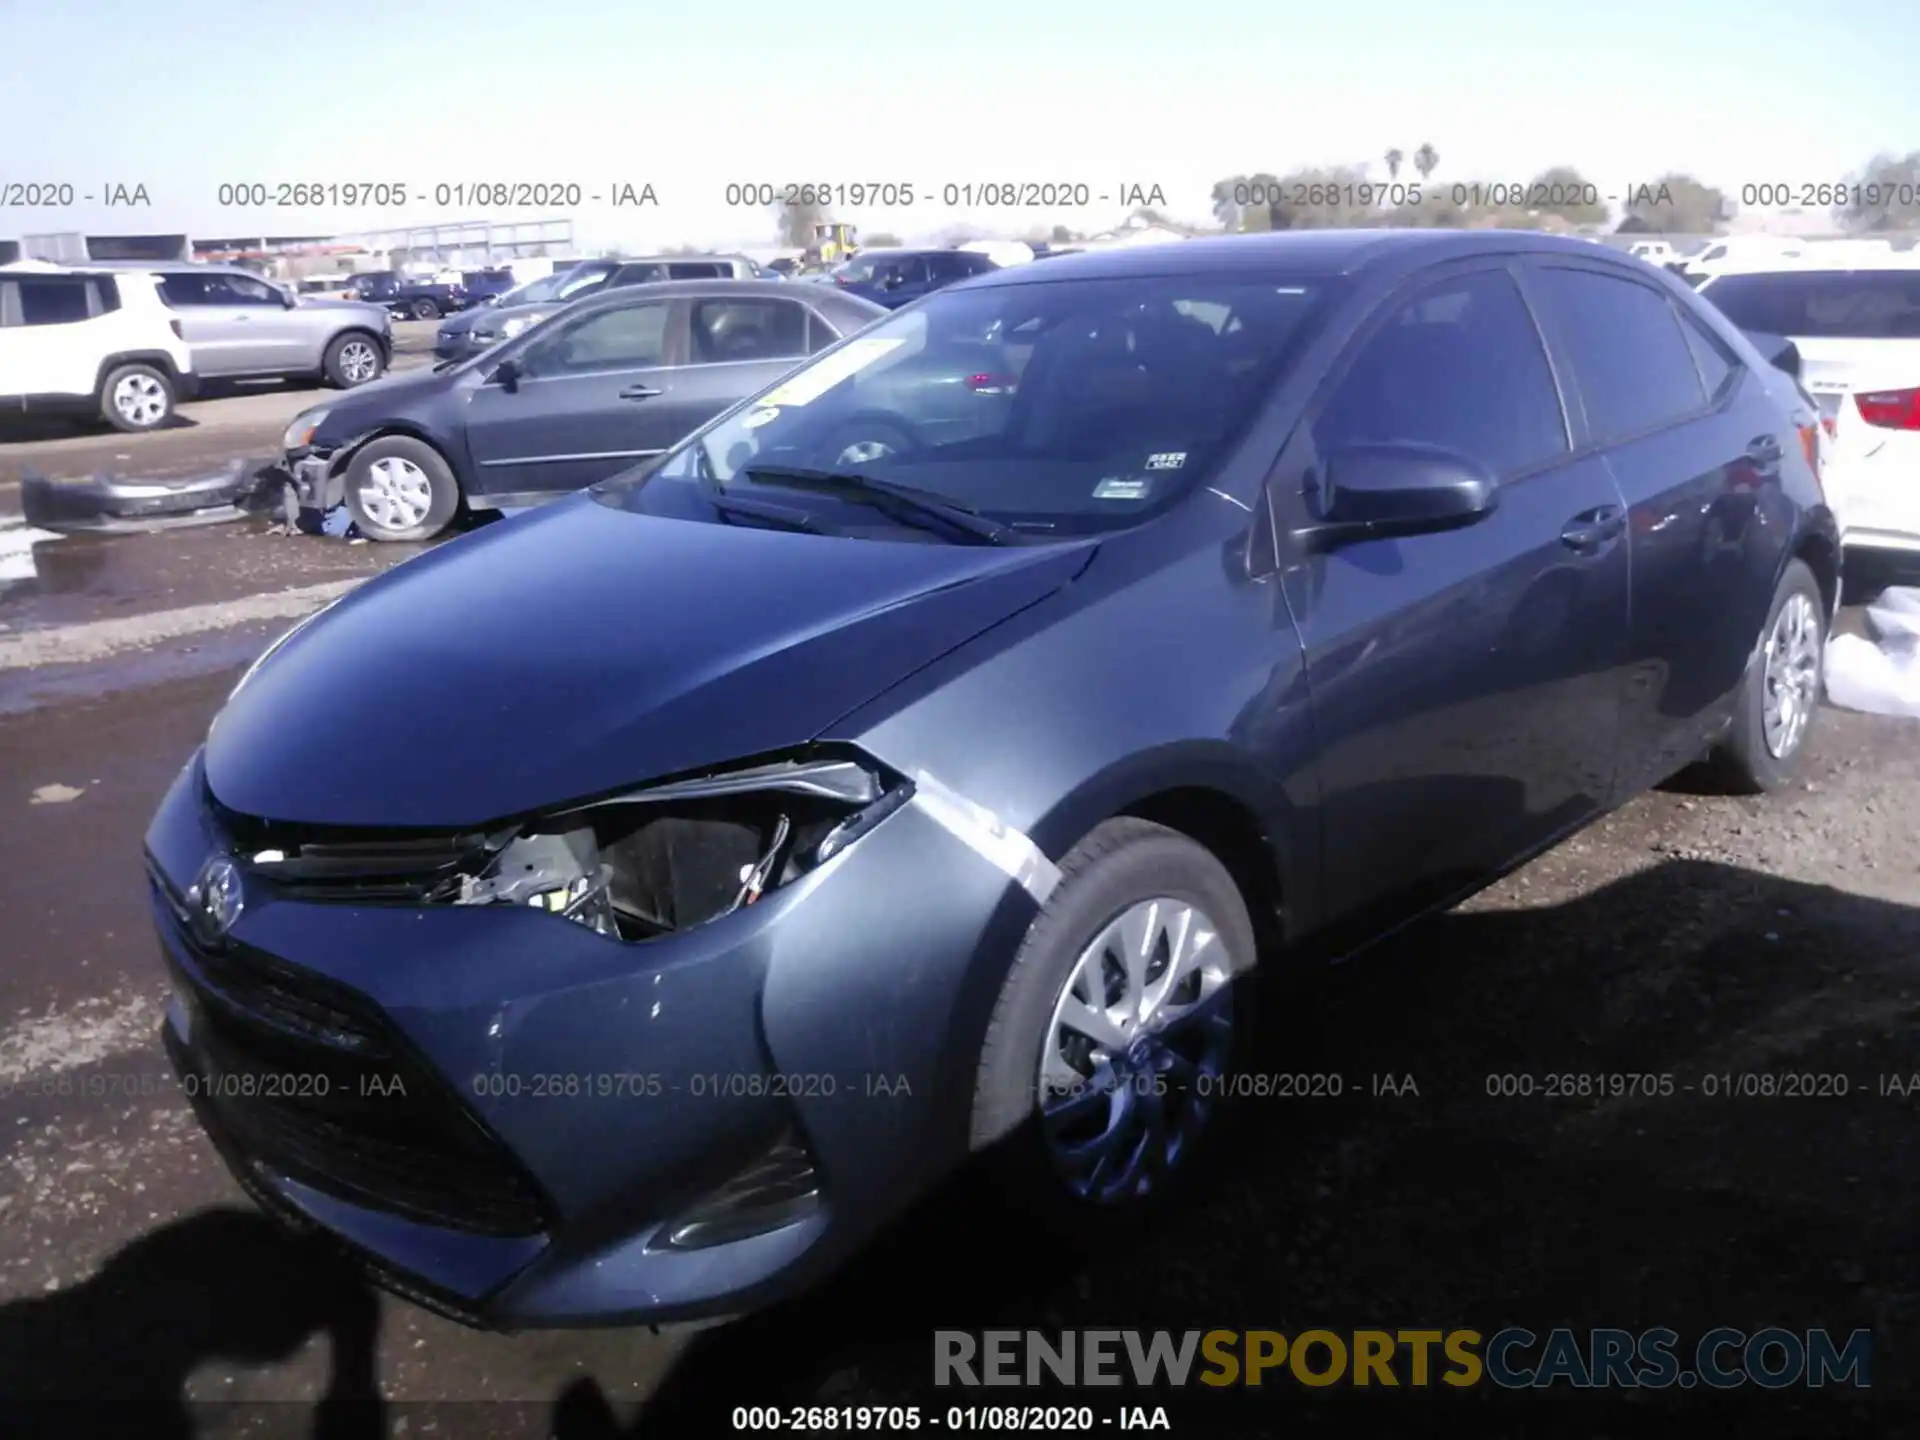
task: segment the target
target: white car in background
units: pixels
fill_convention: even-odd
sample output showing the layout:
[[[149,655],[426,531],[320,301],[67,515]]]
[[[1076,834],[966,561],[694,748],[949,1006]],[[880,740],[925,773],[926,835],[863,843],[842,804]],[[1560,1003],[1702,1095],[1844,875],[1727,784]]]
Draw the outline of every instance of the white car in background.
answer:
[[[1751,263],[1710,277],[1699,291],[1741,329],[1788,337],[1801,354],[1803,384],[1819,406],[1831,442],[1823,481],[1850,560],[1873,559],[1892,569],[1920,568],[1920,256],[1890,250],[1872,261],[1841,268],[1804,256],[1767,267]]]
[[[9,416],[66,411],[96,414],[117,429],[129,432],[153,431],[170,421],[177,400],[191,394],[196,380],[191,352],[179,321],[161,298],[157,274],[135,270],[101,270],[24,261],[0,268],[0,424]]]

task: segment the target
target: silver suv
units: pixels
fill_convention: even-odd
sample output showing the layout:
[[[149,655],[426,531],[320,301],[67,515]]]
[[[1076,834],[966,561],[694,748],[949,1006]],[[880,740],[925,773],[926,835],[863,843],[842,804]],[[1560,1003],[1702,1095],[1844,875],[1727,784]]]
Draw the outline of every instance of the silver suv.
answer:
[[[381,305],[303,297],[237,267],[184,264],[148,267],[159,276],[162,299],[179,319],[192,354],[194,371],[200,379],[318,376],[339,389],[350,389],[381,377],[392,355],[392,319]]]

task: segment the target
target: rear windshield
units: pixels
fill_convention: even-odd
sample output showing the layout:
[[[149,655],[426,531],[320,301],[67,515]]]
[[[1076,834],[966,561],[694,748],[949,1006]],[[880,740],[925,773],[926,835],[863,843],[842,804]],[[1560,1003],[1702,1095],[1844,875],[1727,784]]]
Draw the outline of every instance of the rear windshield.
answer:
[[[1920,339],[1920,270],[1801,271],[1724,275],[1700,292],[1741,329],[1794,337],[1854,339]]]
[[[751,473],[756,467],[781,466],[863,475],[933,493],[1023,530],[1060,535],[1094,533],[1134,523],[1178,499],[1228,452],[1313,324],[1328,287],[1267,277],[1203,275],[1041,283],[949,290],[878,323],[796,371],[684,442],[648,480],[682,480],[750,495],[767,489]],[[614,503],[626,482],[615,482],[607,496]]]

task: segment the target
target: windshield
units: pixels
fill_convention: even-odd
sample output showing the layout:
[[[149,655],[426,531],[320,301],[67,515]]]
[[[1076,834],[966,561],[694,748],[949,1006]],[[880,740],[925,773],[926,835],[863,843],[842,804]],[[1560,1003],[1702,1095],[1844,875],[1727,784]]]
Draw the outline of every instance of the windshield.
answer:
[[[555,274],[532,281],[503,294],[498,303],[503,308],[516,305],[541,303],[554,298],[558,295],[562,281],[567,278],[564,274]]]
[[[777,489],[776,468],[854,475],[925,492],[1021,531],[1081,535],[1127,526],[1173,502],[1224,456],[1304,336],[1327,285],[1213,275],[1045,282],[943,291],[841,343],[688,438],[657,465],[608,482],[610,500],[660,481],[682,481],[728,496],[765,497]]]
[[[1801,338],[1826,339],[1920,339],[1920,268],[1847,271],[1792,271],[1723,275],[1701,293],[1741,329]]]
[[[879,275],[897,267],[906,257],[896,252],[880,252],[860,255],[846,261],[831,271],[834,278],[851,283],[869,283]]]

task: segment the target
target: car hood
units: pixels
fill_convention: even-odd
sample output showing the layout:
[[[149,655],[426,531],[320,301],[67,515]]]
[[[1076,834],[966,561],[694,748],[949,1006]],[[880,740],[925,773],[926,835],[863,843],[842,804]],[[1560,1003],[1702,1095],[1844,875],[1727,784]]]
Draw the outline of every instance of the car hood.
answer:
[[[1096,542],[1008,548],[862,540],[657,517],[609,507],[584,494],[459,539],[363,585],[289,638],[240,688],[217,719],[204,750],[208,785],[222,805],[254,817],[316,825],[446,827],[472,826],[802,744],[922,666],[1066,584],[1089,561]]]
[[[452,372],[428,369],[391,374],[328,399],[316,408],[327,410],[327,417],[315,432],[314,443],[322,447],[344,443],[357,437],[376,425],[394,418],[395,412],[433,394],[445,391],[459,382]]]

